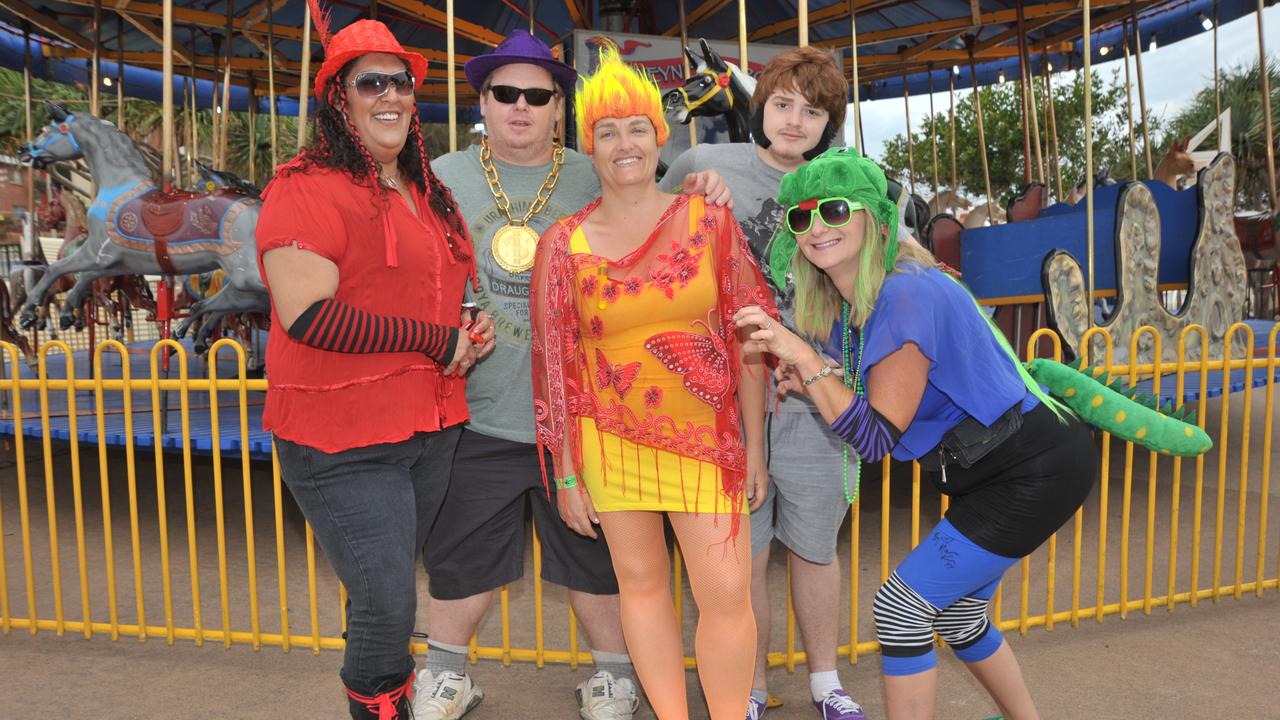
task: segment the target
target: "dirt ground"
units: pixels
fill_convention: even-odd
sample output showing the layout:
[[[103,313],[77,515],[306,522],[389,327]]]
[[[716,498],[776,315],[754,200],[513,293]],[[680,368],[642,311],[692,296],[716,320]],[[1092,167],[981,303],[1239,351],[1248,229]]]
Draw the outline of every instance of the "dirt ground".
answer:
[[[263,632],[309,636],[313,624],[324,638],[341,634],[340,590],[322,555],[316,556],[314,612],[312,608],[305,524],[284,489],[277,504],[271,465],[227,458],[217,467],[207,458],[193,458],[189,496],[181,457],[107,451],[101,464],[96,447],[80,447],[78,488],[68,445],[53,443],[47,457],[39,442],[27,440],[24,485],[10,445],[0,455],[0,526],[3,596],[10,617],[110,622],[113,612],[121,624],[191,627],[249,633],[256,622]],[[1048,546],[1031,556],[1024,600],[1020,567],[1007,575],[998,617],[1006,621],[1045,613],[1096,605],[1100,592],[1105,605],[1165,595],[1171,583],[1176,593],[1265,577],[1273,581],[1280,567],[1279,512],[1260,513],[1280,495],[1280,484],[1266,478],[1279,459],[1264,450],[1261,392],[1255,393],[1250,445],[1242,446],[1243,410],[1238,395],[1225,413],[1231,440],[1203,460],[1203,480],[1197,483],[1196,462],[1183,462],[1177,483],[1172,460],[1160,459],[1153,480],[1143,451],[1126,475],[1124,445],[1111,445],[1109,470],[1084,507],[1078,548],[1070,522],[1059,534],[1052,563]],[[1162,607],[1071,623],[1006,630],[1045,718],[1280,717],[1280,645],[1274,642],[1279,595],[1273,587],[1262,594]],[[228,650],[218,640],[165,642],[163,633],[114,641],[100,628],[87,640],[78,631],[13,629],[0,637],[0,719],[50,716],[72,718],[345,718],[337,673],[341,652],[296,644],[289,653],[268,644],[255,653],[240,634]],[[849,601],[857,593],[856,633],[859,643],[874,638],[869,602],[882,577],[938,518],[940,498],[927,481],[914,485],[909,470],[883,482],[877,467],[864,472],[859,528],[846,521],[839,545],[845,583],[840,643],[850,642]],[[482,660],[471,671],[487,695],[472,720],[576,718],[572,689],[591,670]],[[996,714],[991,701],[946,650],[942,650],[938,718],[981,720]],[[816,717],[810,705],[804,664],[770,670],[771,691],[786,703],[766,715],[773,719]],[[525,579],[509,589],[510,643],[515,648],[533,648],[535,593],[530,555]],[[876,654],[840,666],[845,685],[875,719],[884,717]],[[568,649],[570,630],[564,590],[547,585],[543,598],[545,643],[550,650]],[[775,614],[770,649],[783,652],[787,645],[784,553],[775,551],[770,572]],[[478,632],[481,646],[501,646],[503,624],[496,608]],[[685,587],[684,619],[689,652],[697,612]],[[688,674],[693,718],[705,718],[694,673]],[[1217,441],[1222,405],[1210,402],[1211,433]],[[420,619],[425,619],[426,577],[419,580]],[[1079,562],[1079,586],[1073,587],[1072,569]]]
[[[1252,597],[1168,613],[1164,611],[1098,624],[1091,620],[1049,633],[1039,630],[1011,640],[1044,719],[1277,718],[1280,688],[1275,681],[1280,649],[1274,639],[1280,596],[1270,591],[1261,599]],[[337,678],[340,653],[270,648],[255,652],[247,646],[195,645],[186,640],[169,647],[161,640],[59,638],[43,631],[37,638],[16,630],[0,639],[0,718],[53,717],[100,720],[132,719],[346,718]],[[556,665],[541,669],[518,663],[506,668],[496,661],[484,661],[470,670],[487,695],[468,720],[577,718],[571,688],[589,672]],[[991,701],[957,661],[942,652],[938,719],[980,720],[995,714]],[[772,691],[786,703],[765,716],[775,720],[816,718],[807,701],[807,679],[802,668],[791,674],[780,668],[771,671]],[[864,657],[855,668],[842,663],[842,679],[873,718],[884,718],[876,657]],[[694,718],[707,718],[696,693],[696,675],[689,673]]]

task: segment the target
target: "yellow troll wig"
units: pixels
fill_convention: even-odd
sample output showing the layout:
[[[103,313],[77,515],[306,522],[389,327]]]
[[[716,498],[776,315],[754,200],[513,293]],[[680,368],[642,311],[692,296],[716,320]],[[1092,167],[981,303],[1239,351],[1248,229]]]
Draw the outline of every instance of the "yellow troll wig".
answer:
[[[622,61],[615,45],[605,44],[599,50],[599,65],[593,74],[583,77],[574,99],[577,124],[585,153],[593,153],[593,127],[600,119],[619,118],[641,115],[650,119],[656,131],[658,145],[662,146],[669,137],[669,129],[664,115],[660,89],[647,73]]]

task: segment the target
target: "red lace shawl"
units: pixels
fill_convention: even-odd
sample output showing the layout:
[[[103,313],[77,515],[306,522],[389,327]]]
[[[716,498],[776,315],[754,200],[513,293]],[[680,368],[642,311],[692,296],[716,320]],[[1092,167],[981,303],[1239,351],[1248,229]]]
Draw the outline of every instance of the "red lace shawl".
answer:
[[[583,463],[578,418],[591,417],[599,429],[642,445],[720,466],[724,493],[740,508],[746,465],[737,398],[738,380],[743,368],[739,338],[731,318],[742,306],[759,305],[776,317],[773,301],[743,234],[727,208],[705,207],[702,196],[680,196],[674,200],[644,243],[615,263],[597,255],[572,253],[570,240],[574,232],[600,203],[598,199],[574,215],[557,221],[541,238],[535,261],[530,295],[535,416],[538,446],[551,450],[560,476],[575,475]],[[705,251],[711,251],[717,289],[715,306],[689,314],[708,318],[681,343],[667,346],[664,355],[646,346],[635,351],[665,363],[666,370],[684,375],[683,387],[714,409],[715,427],[653,412],[639,401],[619,402],[619,395],[592,381],[582,338],[582,317],[591,317],[588,303],[636,302],[643,286],[656,287],[670,300],[678,302],[680,291],[700,265]],[[601,274],[588,276],[579,288],[579,270],[598,267]],[[587,331],[600,338],[602,329],[588,325]],[[735,511],[733,525],[736,530],[740,516]]]

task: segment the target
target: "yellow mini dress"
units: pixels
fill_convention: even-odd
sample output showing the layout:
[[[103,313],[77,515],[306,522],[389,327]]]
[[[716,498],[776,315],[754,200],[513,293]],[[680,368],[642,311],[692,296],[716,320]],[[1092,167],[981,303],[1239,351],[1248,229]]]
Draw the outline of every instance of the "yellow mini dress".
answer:
[[[716,436],[717,411],[709,401],[698,397],[699,386],[687,382],[689,366],[680,363],[691,354],[712,355],[713,335],[708,325],[718,302],[713,253],[707,250],[684,266],[689,280],[675,287],[640,281],[616,282],[609,278],[607,262],[580,267],[575,276],[581,340],[587,363],[587,375],[599,400],[596,415],[577,418],[582,456],[579,474],[598,512],[634,510],[709,513],[747,512],[741,498],[736,504],[722,489],[721,468],[712,462],[688,457],[662,448],[638,444],[608,430],[617,422],[629,427],[662,428],[668,437],[703,441]],[[570,252],[575,255],[592,255],[588,240],[580,225],[570,236]],[[689,209],[691,226],[701,218],[701,204]],[[737,402],[732,395],[715,402]]]

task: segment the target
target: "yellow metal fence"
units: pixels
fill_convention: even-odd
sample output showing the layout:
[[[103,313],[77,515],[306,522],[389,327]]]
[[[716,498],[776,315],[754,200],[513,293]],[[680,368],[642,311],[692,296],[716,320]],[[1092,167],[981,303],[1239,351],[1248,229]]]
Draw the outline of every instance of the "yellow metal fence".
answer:
[[[93,355],[93,379],[77,378],[65,343],[45,343],[35,378],[20,379],[19,353],[4,343],[7,371],[0,387],[16,423],[38,411],[42,433],[9,438],[14,465],[0,474],[0,630],[151,638],[280,647],[341,648],[345,593],[317,553],[312,533],[283,489],[278,462],[253,462],[247,451],[224,452],[220,416],[234,416],[240,449],[249,447],[251,404],[260,402],[268,381],[246,377],[245,350],[231,340],[220,340],[211,352],[234,355],[239,371],[235,378],[220,378],[213,362],[207,378],[190,378],[184,349],[173,341],[161,341],[150,350],[150,377],[133,378],[126,360],[120,378],[103,378],[103,356],[127,357],[128,348],[115,340],[99,344]],[[1196,418],[1215,438],[1212,452],[1192,460],[1161,457],[1102,435],[1100,483],[1075,517],[1006,579],[995,600],[994,614],[1000,629],[1026,634],[1031,628],[1165,609],[1278,588],[1280,542],[1269,544],[1269,504],[1278,324],[1268,333],[1266,352],[1208,362],[1182,360],[1186,337],[1205,330],[1193,326],[1182,333],[1177,362],[1112,366],[1110,335],[1097,329],[1108,349],[1099,364],[1131,383],[1150,378],[1156,391],[1173,383],[1179,398],[1189,385],[1204,388],[1214,372],[1224,374],[1222,385],[1264,373],[1264,386],[1196,401]],[[877,649],[868,608],[871,593],[947,509],[947,501],[924,482],[919,466],[885,462],[864,471],[862,497],[853,507],[842,546],[847,568],[841,654],[852,662]],[[472,641],[472,658],[579,664],[589,660],[567,602],[543,592],[536,530],[527,579],[500,592],[500,626]],[[769,662],[792,669],[803,660],[790,604]],[[165,392],[179,397],[180,449],[163,450],[161,405]],[[210,418],[211,457],[193,453],[192,420],[202,413]],[[105,416],[118,398],[124,426],[124,448],[108,447]],[[690,600],[678,551],[674,563],[677,610],[685,617]],[[59,411],[67,415],[71,440],[55,444],[50,438],[50,418]],[[175,352],[176,379],[161,377],[161,356],[165,349]],[[77,439],[81,422],[96,429],[96,449]],[[1242,332],[1254,348],[1252,329],[1239,323],[1227,340]],[[1026,343],[1029,350],[1047,333],[1041,330]],[[50,367],[64,367],[63,377],[50,378]]]

